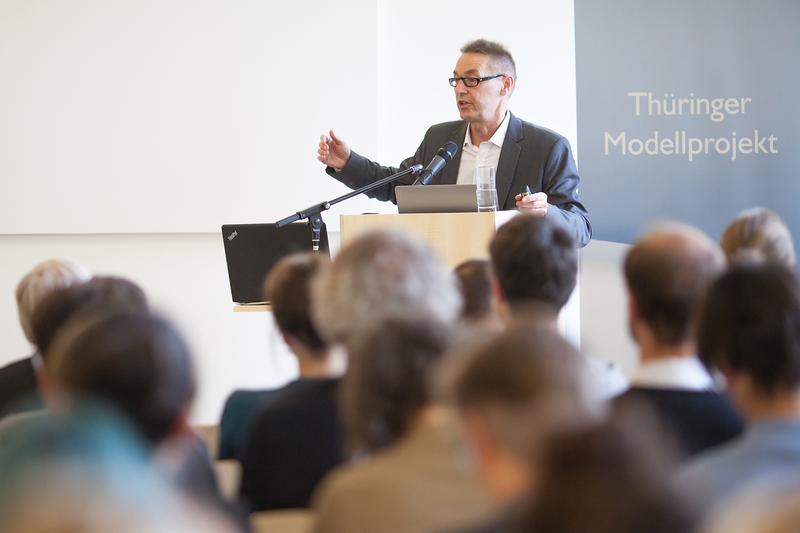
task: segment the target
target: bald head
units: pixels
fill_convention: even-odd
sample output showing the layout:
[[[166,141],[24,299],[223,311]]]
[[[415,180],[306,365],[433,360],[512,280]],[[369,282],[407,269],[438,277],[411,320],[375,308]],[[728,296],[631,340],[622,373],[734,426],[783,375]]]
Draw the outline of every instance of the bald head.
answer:
[[[724,267],[724,257],[720,249],[707,235],[690,226],[670,222],[654,228],[639,239],[626,256],[624,270],[628,291],[636,307],[638,317],[649,326],[657,342],[667,345],[675,345],[692,339],[692,323],[699,304],[711,282],[721,273]]]

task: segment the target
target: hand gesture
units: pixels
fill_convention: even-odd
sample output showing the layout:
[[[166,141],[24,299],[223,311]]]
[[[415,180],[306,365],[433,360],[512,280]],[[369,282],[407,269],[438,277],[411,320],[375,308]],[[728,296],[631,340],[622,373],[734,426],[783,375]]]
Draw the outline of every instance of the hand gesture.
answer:
[[[548,206],[546,193],[542,192],[536,192],[538,193],[529,194],[524,196],[519,194],[515,196],[516,206],[521,212],[531,214],[535,216],[544,217],[547,213]]]
[[[321,134],[317,159],[324,164],[340,171],[346,165],[351,153],[349,146],[343,141],[336,136],[331,129],[328,134]]]

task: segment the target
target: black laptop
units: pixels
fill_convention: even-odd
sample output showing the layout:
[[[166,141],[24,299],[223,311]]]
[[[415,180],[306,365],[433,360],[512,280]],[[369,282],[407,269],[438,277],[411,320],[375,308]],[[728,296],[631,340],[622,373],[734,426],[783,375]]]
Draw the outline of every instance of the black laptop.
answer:
[[[270,297],[262,292],[264,279],[274,265],[282,258],[292,253],[312,251],[311,228],[304,222],[298,222],[279,228],[270,223],[258,224],[230,224],[221,226],[233,302],[241,304],[268,303]],[[320,242],[320,252],[329,257],[329,246],[326,227],[323,223]]]

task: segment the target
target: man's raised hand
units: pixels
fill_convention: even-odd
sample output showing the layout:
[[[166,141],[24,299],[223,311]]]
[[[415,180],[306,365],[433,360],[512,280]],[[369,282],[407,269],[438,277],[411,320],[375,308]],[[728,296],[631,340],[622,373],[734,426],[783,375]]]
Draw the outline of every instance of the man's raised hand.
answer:
[[[337,137],[331,129],[328,134],[321,134],[317,159],[324,164],[340,171],[346,165],[351,153],[349,146],[342,140]]]

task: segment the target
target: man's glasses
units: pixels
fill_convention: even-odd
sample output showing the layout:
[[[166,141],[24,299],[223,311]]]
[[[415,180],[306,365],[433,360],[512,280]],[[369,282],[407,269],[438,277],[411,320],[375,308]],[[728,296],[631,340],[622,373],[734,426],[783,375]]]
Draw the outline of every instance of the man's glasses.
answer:
[[[449,78],[449,83],[452,87],[456,87],[459,81],[462,81],[466,87],[475,87],[480,83],[501,77],[507,76],[503,74],[498,74],[498,75],[483,77],[457,77]]]

